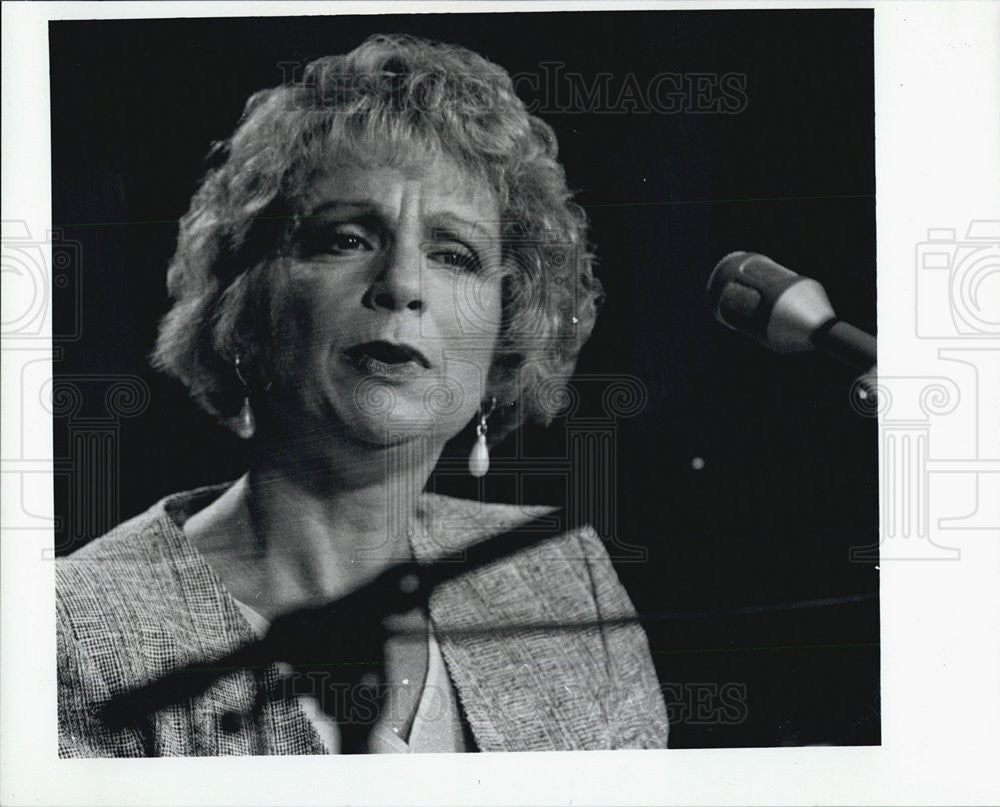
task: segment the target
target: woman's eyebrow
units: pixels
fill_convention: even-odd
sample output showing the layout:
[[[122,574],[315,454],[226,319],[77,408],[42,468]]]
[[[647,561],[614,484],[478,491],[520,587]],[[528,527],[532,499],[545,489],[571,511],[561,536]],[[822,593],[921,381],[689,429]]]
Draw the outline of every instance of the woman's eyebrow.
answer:
[[[480,245],[484,245],[499,240],[497,229],[494,222],[487,220],[470,220],[448,212],[441,212],[429,216],[424,225],[429,235],[436,236],[452,236],[465,240],[473,241]]]
[[[348,212],[354,215],[377,216],[383,216],[385,212],[375,202],[368,200],[327,200],[312,208],[305,214],[304,218],[309,219],[319,218],[330,212]]]

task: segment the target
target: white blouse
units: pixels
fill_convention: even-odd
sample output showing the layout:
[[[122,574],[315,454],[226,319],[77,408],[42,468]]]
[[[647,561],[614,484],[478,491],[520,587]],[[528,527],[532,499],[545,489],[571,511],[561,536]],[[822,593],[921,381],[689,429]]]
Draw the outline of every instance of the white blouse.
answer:
[[[428,663],[426,676],[408,740],[404,741],[394,730],[389,721],[380,717],[369,735],[369,753],[410,753],[461,752],[467,750],[456,695],[448,675],[441,651],[432,628],[429,624],[428,635]],[[316,730],[328,752],[334,755],[340,751],[340,735],[338,723],[323,711],[317,699],[310,695],[297,695],[298,703]],[[237,605],[257,635],[263,638],[270,626],[270,622],[258,612],[243,602],[236,600]]]

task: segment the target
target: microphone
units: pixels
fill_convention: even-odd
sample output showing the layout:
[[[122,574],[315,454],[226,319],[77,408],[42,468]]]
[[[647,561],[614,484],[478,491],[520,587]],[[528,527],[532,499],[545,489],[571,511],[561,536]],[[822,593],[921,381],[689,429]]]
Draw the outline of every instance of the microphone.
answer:
[[[782,354],[792,354],[818,350],[857,369],[868,372],[876,365],[876,342],[874,337],[837,317],[822,285],[815,280],[799,275],[758,253],[739,251],[725,256],[716,266],[709,278],[706,291],[706,305],[721,323],[753,338],[772,350]]]

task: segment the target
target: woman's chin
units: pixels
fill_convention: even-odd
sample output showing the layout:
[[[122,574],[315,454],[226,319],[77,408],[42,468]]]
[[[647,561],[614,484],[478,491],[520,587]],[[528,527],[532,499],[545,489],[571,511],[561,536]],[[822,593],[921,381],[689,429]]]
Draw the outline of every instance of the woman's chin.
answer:
[[[433,446],[443,446],[461,427],[445,428],[442,423],[429,419],[424,411],[413,411],[417,408],[398,406],[388,416],[381,418],[359,417],[346,425],[346,436],[354,442],[375,448],[397,446],[409,443],[421,443],[427,445],[429,450],[433,450]]]
[[[344,423],[349,432],[360,440],[378,445],[394,445],[420,438],[442,445],[461,430],[475,415],[475,406],[478,401],[474,392],[467,394],[459,383],[443,383],[439,378],[424,378],[403,383],[383,383],[379,380],[369,379],[354,385],[349,396],[334,407],[343,415],[337,419]],[[470,408],[469,401],[476,402]]]
[[[312,447],[323,453],[322,443],[336,450],[375,450],[412,443],[422,444],[431,452],[438,451],[470,422],[476,413],[477,393],[473,390],[466,394],[463,386],[457,383],[442,383],[441,378],[425,379],[403,383],[383,383],[373,379],[343,383],[342,378],[327,387],[298,388],[295,395],[272,409],[265,418],[277,427],[272,430],[279,437],[273,442]]]
[[[465,422],[454,422],[431,416],[421,398],[414,400],[399,396],[390,405],[375,411],[370,408],[352,407],[346,412],[340,407],[336,417],[329,419],[329,429],[332,437],[336,436],[348,443],[364,448],[379,449],[411,443],[421,443],[427,446],[427,450],[434,450],[435,445],[439,448],[461,429]]]

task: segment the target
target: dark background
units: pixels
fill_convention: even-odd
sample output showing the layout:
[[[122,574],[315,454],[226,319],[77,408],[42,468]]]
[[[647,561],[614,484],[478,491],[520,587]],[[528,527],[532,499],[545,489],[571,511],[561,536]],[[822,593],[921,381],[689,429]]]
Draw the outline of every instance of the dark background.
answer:
[[[466,45],[514,73],[542,73],[542,62],[560,62],[590,85],[598,73],[609,73],[610,101],[601,108],[541,112],[556,129],[570,182],[590,216],[608,302],[579,364],[581,409],[546,430],[529,429],[494,452],[496,470],[479,486],[461,472],[467,447],[459,441],[447,451],[433,486],[448,493],[502,500],[558,501],[566,484],[566,443],[575,422],[597,411],[611,377],[637,377],[649,396],[641,413],[615,421],[604,531],[616,565],[640,612],[662,615],[646,627],[671,714],[672,747],[879,743],[878,574],[873,562],[851,562],[849,549],[877,544],[877,437],[875,421],[858,414],[848,401],[853,372],[818,356],[781,358],[716,323],[703,307],[704,282],[716,261],[733,249],[756,250],[823,283],[840,317],[875,331],[873,51],[871,10],[566,13],[58,22],[50,25],[55,245],[73,258],[68,283],[53,288],[56,383],[75,385],[81,395],[55,411],[57,551],[65,554],[168,493],[239,476],[246,456],[240,442],[188,403],[184,390],[147,369],[158,320],[166,310],[165,269],[209,144],[230,134],[249,93],[283,81],[280,65],[351,50],[372,32],[405,32]],[[693,104],[674,114],[610,110],[631,73],[643,89],[662,72],[746,75],[746,108],[737,114],[700,113]],[[141,379],[131,402],[108,392],[124,374]],[[548,467],[517,486],[505,468]],[[645,549],[645,560],[630,558],[622,543]],[[521,84],[525,102],[546,100]]]

